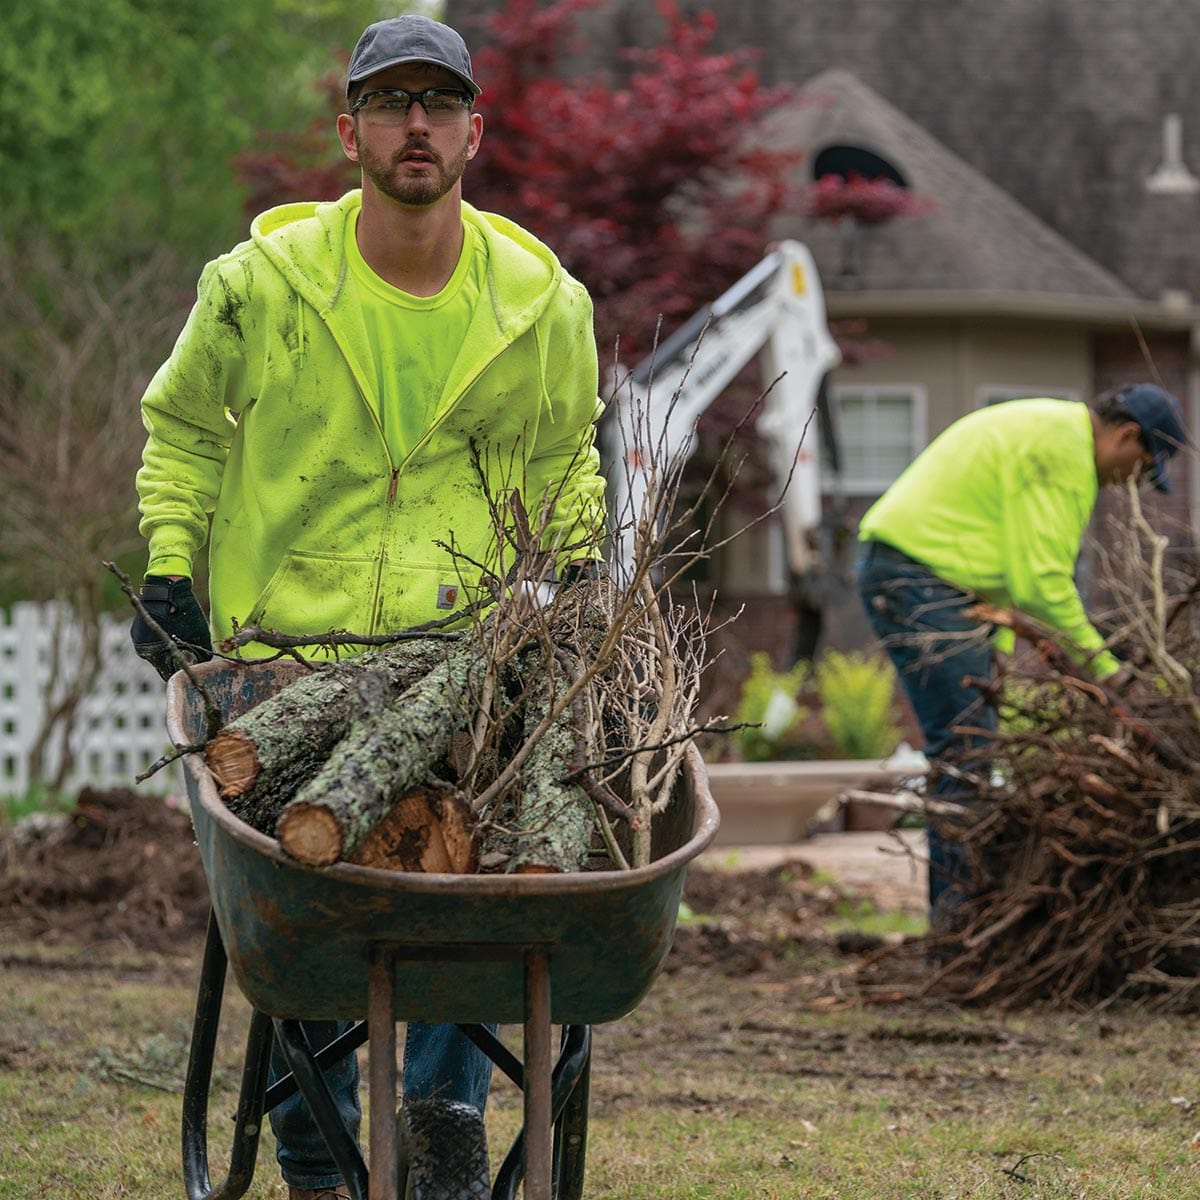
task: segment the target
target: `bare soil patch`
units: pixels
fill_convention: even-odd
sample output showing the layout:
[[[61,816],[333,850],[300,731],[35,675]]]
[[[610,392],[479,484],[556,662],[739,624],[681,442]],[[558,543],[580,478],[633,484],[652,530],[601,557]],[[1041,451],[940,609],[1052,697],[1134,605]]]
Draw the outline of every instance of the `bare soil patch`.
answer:
[[[52,943],[72,942],[85,945],[115,941],[140,950],[176,954],[204,931],[208,910],[208,890],[188,813],[172,803],[127,789],[88,789],[81,791],[74,811],[66,817],[17,825],[0,839],[0,927],[12,935]]]
[[[208,888],[187,812],[176,803],[142,795],[130,789],[84,789],[71,816],[15,827],[0,838],[0,927],[13,936],[50,944],[73,943],[85,945],[117,942],[141,951],[171,954],[191,948],[204,931],[209,905]],[[869,893],[818,879],[811,863],[798,856],[758,868],[734,870],[710,865],[692,865],[686,882],[685,901],[689,912],[680,923],[666,970],[701,968],[735,976],[770,970],[803,955],[867,953],[883,945],[883,939],[830,929],[847,904],[873,900]],[[881,905],[890,899],[885,881],[878,899]]]

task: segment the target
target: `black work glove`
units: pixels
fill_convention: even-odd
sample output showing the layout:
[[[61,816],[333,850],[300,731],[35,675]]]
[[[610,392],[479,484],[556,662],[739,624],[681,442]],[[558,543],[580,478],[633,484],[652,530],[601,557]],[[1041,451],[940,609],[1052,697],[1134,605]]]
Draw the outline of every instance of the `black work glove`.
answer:
[[[212,644],[207,618],[192,591],[191,581],[185,578],[173,581],[163,576],[147,575],[139,592],[142,604],[149,615],[178,645],[188,662],[202,662],[211,659]],[[180,667],[180,660],[137,612],[131,627],[131,637],[136,653],[151,664],[165,681]]]
[[[606,564],[596,560],[583,560],[567,564],[559,573],[559,581],[562,586],[570,586],[580,582],[606,580],[609,576]]]

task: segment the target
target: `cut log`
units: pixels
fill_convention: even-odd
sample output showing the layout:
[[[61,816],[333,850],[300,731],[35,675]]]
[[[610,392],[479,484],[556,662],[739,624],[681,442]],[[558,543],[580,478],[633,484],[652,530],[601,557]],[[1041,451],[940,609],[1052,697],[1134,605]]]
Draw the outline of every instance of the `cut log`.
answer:
[[[449,784],[437,783],[413,788],[398,799],[387,814],[368,834],[349,860],[354,864],[395,871],[467,874],[478,870],[478,850],[476,838],[476,817],[464,795]]]
[[[522,770],[522,792],[514,804],[516,829],[507,869],[510,873],[555,873],[579,871],[585,869],[595,827],[594,806],[584,789],[576,784],[561,784],[577,752],[574,714],[568,706],[535,744]],[[524,732],[528,738],[551,710],[553,679],[543,666],[540,679],[533,686],[525,705]],[[560,686],[566,685],[559,675]]]
[[[294,682],[226,726],[209,743],[204,756],[222,798],[233,813],[262,832],[272,833],[281,809],[328,758],[334,745],[348,732],[355,717],[387,704],[446,660],[445,643],[408,642],[366,653],[348,662],[322,668]]]
[[[285,852],[307,865],[324,866],[352,857],[373,828],[386,817],[395,799],[426,781],[435,765],[446,756],[451,736],[466,726],[470,714],[465,700],[486,668],[475,647],[467,646],[453,653],[418,683],[404,691],[390,708],[352,721],[348,733],[334,747],[326,762],[298,791],[279,816],[275,832]]]

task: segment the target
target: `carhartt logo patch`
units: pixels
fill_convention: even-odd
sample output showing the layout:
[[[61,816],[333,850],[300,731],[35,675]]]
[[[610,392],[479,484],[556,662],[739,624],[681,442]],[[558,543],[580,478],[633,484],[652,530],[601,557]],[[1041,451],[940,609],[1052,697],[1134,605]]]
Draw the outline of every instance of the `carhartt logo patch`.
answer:
[[[438,592],[437,608],[443,610],[453,609],[457,602],[459,589],[457,585],[448,585],[439,585]]]

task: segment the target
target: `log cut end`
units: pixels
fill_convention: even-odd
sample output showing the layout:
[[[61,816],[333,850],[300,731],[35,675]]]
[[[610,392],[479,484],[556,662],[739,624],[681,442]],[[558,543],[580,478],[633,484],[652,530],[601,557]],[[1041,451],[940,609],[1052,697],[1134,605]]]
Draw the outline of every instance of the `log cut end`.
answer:
[[[226,730],[217,734],[208,745],[205,751],[206,762],[222,797],[226,799],[239,797],[249,790],[258,776],[260,767],[256,743],[239,730]]]
[[[371,831],[348,859],[358,865],[396,871],[466,874],[476,872],[478,865],[478,847],[475,832],[476,817],[462,794],[448,785],[422,785],[409,790],[394,803],[388,813]]]
[[[277,825],[277,836],[286,854],[300,862],[310,866],[330,866],[342,858],[342,832],[335,817],[323,807],[302,801],[294,801],[282,812]]]

